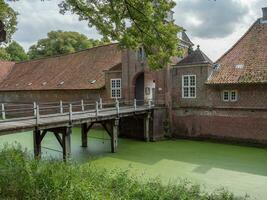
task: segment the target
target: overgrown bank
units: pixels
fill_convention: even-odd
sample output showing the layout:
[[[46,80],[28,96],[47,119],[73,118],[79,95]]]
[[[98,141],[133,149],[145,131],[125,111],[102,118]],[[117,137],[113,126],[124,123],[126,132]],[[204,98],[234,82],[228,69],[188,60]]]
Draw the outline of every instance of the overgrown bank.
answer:
[[[157,180],[151,180],[142,183],[137,181],[135,177],[130,176],[127,172],[115,171],[111,172],[97,169],[90,165],[81,165],[70,163],[64,163],[56,160],[36,161],[32,159],[26,152],[17,147],[6,147],[0,151],[0,199],[60,199],[64,200],[71,199],[103,199],[107,200],[124,199],[140,199],[147,200],[145,199],[188,200],[200,200],[204,199],[217,200],[246,199],[236,197],[232,194],[223,190],[217,191],[211,194],[208,194],[200,190],[199,186],[184,182],[177,184],[164,185]]]

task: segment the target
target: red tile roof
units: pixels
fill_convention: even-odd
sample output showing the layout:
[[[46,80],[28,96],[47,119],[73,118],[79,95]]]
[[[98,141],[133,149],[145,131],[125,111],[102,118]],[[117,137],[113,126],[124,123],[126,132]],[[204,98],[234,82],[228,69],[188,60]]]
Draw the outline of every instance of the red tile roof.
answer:
[[[0,82],[8,75],[12,68],[15,64],[14,62],[2,61],[0,59]]]
[[[267,23],[263,24],[260,19],[255,22],[240,40],[218,60],[219,67],[216,71],[215,69],[207,82],[207,83],[214,84],[226,84],[249,83],[267,83]]]
[[[116,43],[102,46],[93,48],[70,54],[34,60],[15,64],[10,72],[0,84],[0,90],[56,90],[79,89],[98,89],[105,86],[105,82],[104,71],[120,64],[121,62],[121,51]]]

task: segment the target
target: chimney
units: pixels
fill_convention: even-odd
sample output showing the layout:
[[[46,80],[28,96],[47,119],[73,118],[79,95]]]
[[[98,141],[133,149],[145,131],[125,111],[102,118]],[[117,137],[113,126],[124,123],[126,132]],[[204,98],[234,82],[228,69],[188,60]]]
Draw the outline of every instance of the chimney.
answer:
[[[265,8],[262,8],[263,16],[262,17],[262,21],[267,21],[267,7],[263,7]]]

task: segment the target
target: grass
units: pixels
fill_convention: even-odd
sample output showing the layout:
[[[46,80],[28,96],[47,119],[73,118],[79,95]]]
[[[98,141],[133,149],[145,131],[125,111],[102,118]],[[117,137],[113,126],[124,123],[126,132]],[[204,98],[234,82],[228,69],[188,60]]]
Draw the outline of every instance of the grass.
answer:
[[[103,169],[98,169],[93,167],[89,164],[85,165],[70,163],[66,163],[56,160],[51,160],[37,161],[32,159],[28,153],[17,147],[9,147],[5,146],[0,152],[0,199],[25,199],[72,200],[97,199],[114,200],[118,199],[129,200],[139,199],[146,200],[168,200],[172,199],[181,200],[224,200],[245,199],[247,198],[236,197],[232,194],[224,190],[220,190],[216,191],[211,194],[201,191],[199,186],[186,182],[181,182],[178,184],[163,184],[158,180],[154,179],[143,182],[138,181],[138,178],[132,176],[126,171],[107,171]]]

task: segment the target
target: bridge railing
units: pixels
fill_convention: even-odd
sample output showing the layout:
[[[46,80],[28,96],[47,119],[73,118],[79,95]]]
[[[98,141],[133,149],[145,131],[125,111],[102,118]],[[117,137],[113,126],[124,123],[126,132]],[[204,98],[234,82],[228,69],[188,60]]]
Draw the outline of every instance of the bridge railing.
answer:
[[[143,101],[145,100],[140,100],[132,99],[134,100],[116,99],[101,99],[101,98],[95,101],[89,100],[84,100],[68,102],[58,101],[60,102],[43,102],[35,103],[37,102],[29,103],[2,103],[0,112],[1,114],[1,118],[0,123],[4,121],[12,121],[24,119],[35,119],[37,124],[41,118],[45,118],[53,116],[69,116],[70,121],[74,114],[88,114],[98,116],[102,112],[115,111],[119,114],[122,109],[130,109],[136,110],[140,107],[146,107],[150,109],[154,106],[154,102],[151,100]]]

